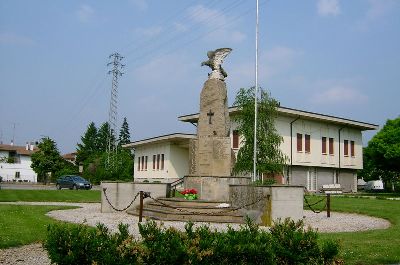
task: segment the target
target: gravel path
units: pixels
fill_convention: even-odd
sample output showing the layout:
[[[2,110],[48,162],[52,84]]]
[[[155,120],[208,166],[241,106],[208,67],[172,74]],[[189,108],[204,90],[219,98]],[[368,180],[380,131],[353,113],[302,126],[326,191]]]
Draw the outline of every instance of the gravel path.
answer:
[[[100,213],[100,203],[79,203],[19,202],[13,203],[0,203],[1,204],[49,205],[80,206],[76,209],[51,211],[47,215],[53,218],[69,222],[82,223],[93,226],[100,222],[106,224],[111,231],[116,231],[119,223],[129,224],[129,228],[130,232],[137,237],[140,236],[137,225],[138,221],[138,217],[119,212],[117,213]],[[310,211],[304,211],[304,221],[306,225],[318,230],[320,232],[348,232],[361,231],[375,229],[385,229],[391,225],[387,220],[363,215],[343,213],[332,212],[330,218],[327,218],[325,213],[316,214]],[[43,249],[40,244],[31,244],[20,248],[0,249],[0,264],[16,264],[25,265],[36,264],[45,265],[50,264],[47,254]],[[163,223],[166,228],[172,226],[178,229],[184,229],[185,222],[165,221]],[[210,226],[220,231],[226,229],[226,224],[216,223],[212,223]],[[234,228],[238,228],[239,224],[229,224]],[[267,229],[265,226],[260,228]]]

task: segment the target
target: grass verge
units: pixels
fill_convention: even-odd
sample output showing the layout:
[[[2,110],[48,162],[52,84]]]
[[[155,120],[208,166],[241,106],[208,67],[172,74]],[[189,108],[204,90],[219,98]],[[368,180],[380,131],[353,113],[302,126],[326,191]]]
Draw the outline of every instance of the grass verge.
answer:
[[[0,190],[0,201],[6,202],[25,201],[30,202],[34,201],[39,202],[101,202],[101,195],[100,191],[96,190]]]
[[[381,230],[372,230],[363,232],[345,233],[321,233],[320,239],[335,239],[341,241],[342,251],[342,256],[346,264],[361,264],[365,265],[374,264],[396,264],[400,263],[400,201],[379,200],[366,198],[351,198],[331,196],[331,207],[332,211],[347,212],[355,213],[378,217],[389,220],[392,224],[390,228]],[[321,198],[320,196],[308,196],[310,203]],[[322,208],[321,205],[316,205],[317,209]],[[326,214],[324,212],[320,214]]]
[[[16,205],[0,205],[0,222],[1,226],[0,233],[0,248],[7,248],[29,244],[45,240],[47,225],[49,224],[56,223],[57,221],[45,215],[48,212],[54,210],[67,209],[71,209],[76,207],[56,206],[38,206]]]

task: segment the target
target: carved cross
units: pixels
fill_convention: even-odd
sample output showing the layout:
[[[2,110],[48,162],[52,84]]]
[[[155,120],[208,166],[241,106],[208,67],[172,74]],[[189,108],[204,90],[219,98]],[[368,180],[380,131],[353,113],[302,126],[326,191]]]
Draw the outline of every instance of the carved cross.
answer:
[[[212,119],[211,121],[212,117],[213,115],[214,117],[214,112],[211,111],[211,108],[210,110],[207,114],[208,117],[209,115],[209,124],[212,124]]]

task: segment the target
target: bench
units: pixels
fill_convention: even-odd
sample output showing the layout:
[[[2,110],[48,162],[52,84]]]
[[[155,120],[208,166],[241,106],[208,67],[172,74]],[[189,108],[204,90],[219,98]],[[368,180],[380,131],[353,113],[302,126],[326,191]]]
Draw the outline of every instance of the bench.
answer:
[[[340,184],[325,184],[327,185],[322,185],[322,187],[321,191],[326,194],[342,194],[343,192]]]

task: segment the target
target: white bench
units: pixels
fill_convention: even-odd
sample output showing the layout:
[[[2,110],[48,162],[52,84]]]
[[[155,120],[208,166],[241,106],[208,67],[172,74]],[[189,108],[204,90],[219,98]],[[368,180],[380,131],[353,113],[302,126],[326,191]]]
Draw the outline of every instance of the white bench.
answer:
[[[325,184],[327,185],[322,185],[322,190],[320,190],[326,194],[342,194],[343,192],[340,184]]]

